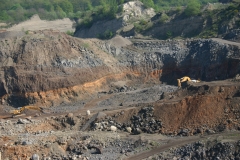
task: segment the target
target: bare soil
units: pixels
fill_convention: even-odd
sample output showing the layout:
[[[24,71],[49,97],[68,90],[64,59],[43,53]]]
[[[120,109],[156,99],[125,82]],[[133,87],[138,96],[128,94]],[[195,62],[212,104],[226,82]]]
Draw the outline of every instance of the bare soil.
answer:
[[[56,30],[61,32],[65,32],[69,31],[74,32],[75,30],[74,26],[75,22],[72,21],[68,18],[61,19],[52,21],[41,20],[39,16],[38,15],[34,15],[33,17],[28,20],[25,21],[15,25],[7,29],[7,31],[36,31],[40,30],[49,29]]]

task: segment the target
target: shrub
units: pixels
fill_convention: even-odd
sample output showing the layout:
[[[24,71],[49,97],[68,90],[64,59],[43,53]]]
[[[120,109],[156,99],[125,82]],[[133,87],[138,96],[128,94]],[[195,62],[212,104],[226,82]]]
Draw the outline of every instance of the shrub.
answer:
[[[143,26],[138,23],[134,23],[134,28],[136,32],[141,32],[143,30]]]
[[[190,0],[188,4],[187,3],[187,7],[184,11],[185,15],[188,16],[195,16],[199,14],[200,12],[200,7],[201,7],[200,3],[196,0]]]
[[[166,34],[166,38],[168,39],[172,37],[172,32],[171,31],[167,31]]]
[[[69,31],[69,30],[65,33],[71,36],[75,35],[74,34],[74,32],[73,31]]]
[[[97,37],[100,39],[111,39],[115,34],[111,31],[108,29],[102,34],[99,34]]]
[[[163,24],[164,23],[166,23],[169,19],[168,15],[164,13],[163,12],[160,18],[159,22]]]

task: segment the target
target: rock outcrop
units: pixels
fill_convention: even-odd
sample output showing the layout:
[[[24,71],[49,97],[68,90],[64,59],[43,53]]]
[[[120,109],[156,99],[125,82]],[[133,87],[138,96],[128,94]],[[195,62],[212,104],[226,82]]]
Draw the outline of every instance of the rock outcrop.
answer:
[[[115,47],[106,42],[100,45],[99,45],[102,49],[111,54],[119,60],[121,66],[129,66],[136,69],[141,72],[146,74],[153,73],[150,75],[160,75],[160,80],[166,82],[170,83],[175,84],[176,79],[183,76],[188,75],[194,78],[199,78],[207,81],[221,79],[231,78],[235,76],[239,71],[239,50],[240,44],[238,43],[223,40],[219,39],[189,39],[185,40],[169,40],[165,41],[155,40],[132,40],[133,45],[123,48]]]
[[[123,4],[123,12],[121,15],[117,15],[117,19],[109,20],[98,21],[95,23],[89,28],[87,28],[83,27],[77,30],[76,29],[75,35],[76,37],[85,38],[95,38],[102,34],[106,31],[110,31],[113,33],[120,33],[123,28],[127,26],[132,25],[129,21],[134,20],[146,18],[148,19],[154,16],[155,15],[155,11],[151,8],[148,8],[144,7],[143,3],[139,1],[133,1]]]

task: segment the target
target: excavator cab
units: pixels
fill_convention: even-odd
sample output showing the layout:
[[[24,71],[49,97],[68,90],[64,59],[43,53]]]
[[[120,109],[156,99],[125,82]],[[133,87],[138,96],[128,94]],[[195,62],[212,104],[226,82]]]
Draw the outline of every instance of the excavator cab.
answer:
[[[187,76],[185,76],[179,79],[177,79],[178,85],[179,88],[181,88],[182,84],[181,86],[182,82],[194,82],[195,83],[200,82],[200,79],[196,80],[194,80]]]

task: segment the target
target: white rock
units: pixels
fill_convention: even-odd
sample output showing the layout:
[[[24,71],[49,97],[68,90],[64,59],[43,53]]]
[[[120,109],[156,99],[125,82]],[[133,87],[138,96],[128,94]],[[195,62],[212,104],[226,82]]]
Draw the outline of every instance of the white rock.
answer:
[[[33,154],[32,159],[33,160],[39,160],[39,156],[37,154]]]
[[[101,125],[100,123],[95,123],[94,125],[95,129],[100,129]]]
[[[88,111],[87,109],[87,112],[86,112],[88,116],[91,114],[89,109]]]
[[[132,129],[131,127],[126,127],[127,132],[131,133]]]
[[[111,126],[110,129],[111,131],[116,132],[117,131],[117,127],[115,126]]]

